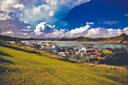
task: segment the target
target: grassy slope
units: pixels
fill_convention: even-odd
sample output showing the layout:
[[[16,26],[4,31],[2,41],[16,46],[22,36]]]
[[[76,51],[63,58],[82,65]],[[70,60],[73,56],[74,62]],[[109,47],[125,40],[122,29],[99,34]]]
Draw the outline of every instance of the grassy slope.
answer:
[[[0,52],[5,53],[2,55],[0,55],[0,60],[4,61],[2,62],[0,62],[0,85],[123,85],[123,83],[127,85],[127,83],[128,83],[126,79],[128,78],[127,73],[128,72],[124,69],[111,69],[107,67],[103,67],[103,68],[96,66],[83,65],[77,64],[73,64],[66,62],[60,61],[55,59],[51,59],[46,57],[21,51],[20,51],[13,49],[4,47],[0,47]]]

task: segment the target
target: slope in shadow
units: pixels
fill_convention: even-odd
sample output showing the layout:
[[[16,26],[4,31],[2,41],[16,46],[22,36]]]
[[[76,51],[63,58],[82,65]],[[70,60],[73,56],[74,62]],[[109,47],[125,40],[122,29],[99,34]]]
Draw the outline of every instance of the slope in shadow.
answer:
[[[17,50],[26,52],[30,53],[39,54],[39,53],[33,50],[33,51],[26,50],[24,49],[11,46],[4,44],[0,44],[1,46],[6,47]]]
[[[0,56],[5,56],[12,57],[12,56],[2,52],[0,52]]]
[[[13,62],[12,61],[1,58],[0,59],[0,63],[6,63],[13,64]]]
[[[104,62],[107,64],[114,65],[122,65],[120,66],[124,65],[127,66],[128,64],[128,52],[121,52],[117,53],[111,57],[111,58]]]
[[[9,60],[5,59],[4,59],[0,57],[0,63],[6,63],[13,64],[13,62]],[[0,52],[0,56],[2,56],[7,57],[5,56],[11,57],[11,56],[5,53]]]

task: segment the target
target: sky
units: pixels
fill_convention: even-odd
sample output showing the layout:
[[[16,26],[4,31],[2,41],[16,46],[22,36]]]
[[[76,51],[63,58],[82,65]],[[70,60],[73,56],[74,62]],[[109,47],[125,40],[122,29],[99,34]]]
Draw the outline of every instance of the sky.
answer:
[[[77,7],[73,9],[66,15],[65,20],[73,27],[82,25],[86,22],[94,22],[94,27],[98,27],[101,26],[99,27],[112,28],[110,27],[115,28],[125,28],[123,27],[127,26],[128,22],[128,15],[127,17],[128,11],[128,0],[93,0],[91,1],[89,2],[91,3],[84,4]]]
[[[24,0],[0,0],[0,28],[2,32],[3,35],[7,35],[17,37],[24,37],[45,38],[60,38],[79,37],[111,37],[120,35],[123,30],[127,35],[128,33],[128,4],[127,6],[128,0],[74,0]]]

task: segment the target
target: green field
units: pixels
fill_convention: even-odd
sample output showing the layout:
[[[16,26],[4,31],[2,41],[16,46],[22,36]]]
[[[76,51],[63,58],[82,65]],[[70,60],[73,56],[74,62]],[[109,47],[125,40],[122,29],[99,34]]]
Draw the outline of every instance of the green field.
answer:
[[[6,47],[0,46],[0,85],[128,85],[128,70],[122,67],[109,66],[103,65],[97,65],[79,64],[75,64],[55,59],[49,57],[48,58],[46,54],[43,56],[27,52]],[[50,54],[51,57],[55,55]]]

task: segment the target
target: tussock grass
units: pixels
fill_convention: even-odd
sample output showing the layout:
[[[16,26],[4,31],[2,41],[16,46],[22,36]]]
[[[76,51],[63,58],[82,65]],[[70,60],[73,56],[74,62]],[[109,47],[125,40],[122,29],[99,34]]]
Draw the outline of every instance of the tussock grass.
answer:
[[[54,59],[48,58],[46,54],[43,56],[41,56],[27,52],[18,50],[12,48],[4,47],[0,46],[0,53],[1,51],[0,59],[4,59],[3,60],[12,62],[13,63],[4,62],[0,62],[0,85],[127,85],[128,83],[127,77],[128,79],[127,69],[117,69],[119,68],[114,69],[108,68],[108,66],[105,67],[93,65],[79,64],[74,64],[58,60]],[[55,56],[51,54],[50,56]],[[2,55],[5,54],[7,55]]]

